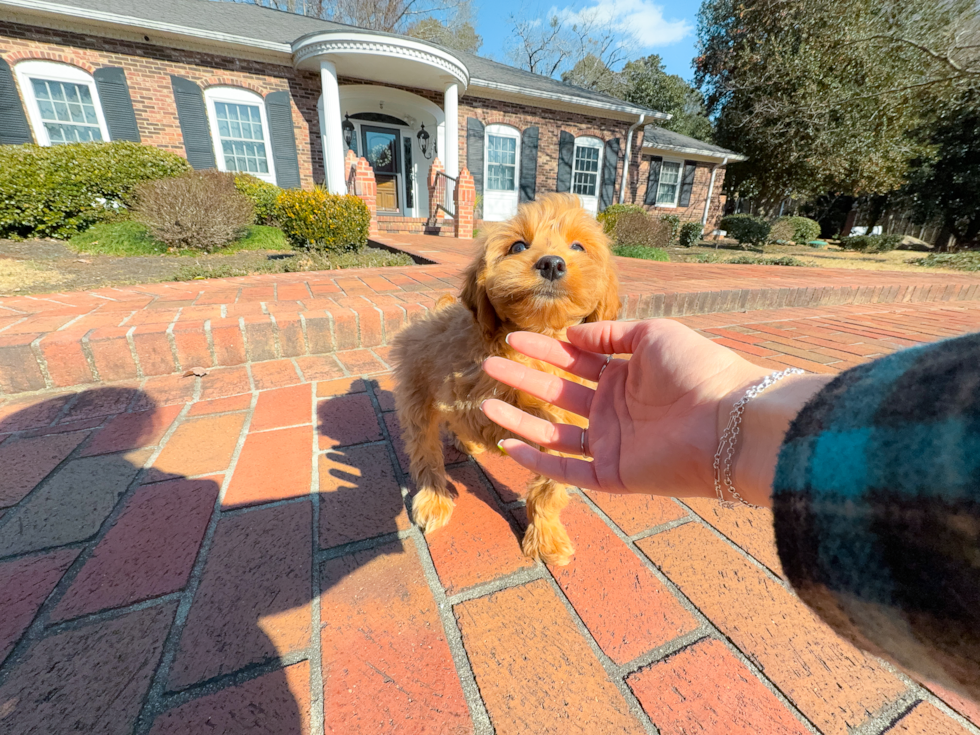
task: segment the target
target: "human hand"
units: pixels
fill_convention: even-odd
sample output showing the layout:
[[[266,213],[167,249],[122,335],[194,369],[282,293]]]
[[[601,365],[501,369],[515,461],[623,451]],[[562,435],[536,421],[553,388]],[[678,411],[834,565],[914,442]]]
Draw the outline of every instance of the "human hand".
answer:
[[[713,462],[721,431],[733,404],[747,388],[763,379],[771,371],[752,364],[730,350],[669,319],[634,322],[600,322],[572,327],[567,331],[568,344],[528,331],[511,333],[507,342],[517,351],[594,382],[609,354],[630,354],[630,360],[615,359],[607,365],[595,390],[496,356],[483,363],[488,376],[589,419],[585,446],[593,462],[539,451],[516,439],[505,440],[500,446],[520,464],[537,473],[571,485],[618,493],[647,493],[680,497],[715,496]],[[547,449],[571,455],[580,455],[581,429],[570,425],[559,425],[532,416],[495,398],[484,403],[483,412],[499,425]],[[768,505],[769,487],[753,488],[742,485],[738,489],[749,502]],[[781,436],[794,412],[776,423],[778,438],[770,452],[773,467]],[[742,472],[744,478],[758,473]]]

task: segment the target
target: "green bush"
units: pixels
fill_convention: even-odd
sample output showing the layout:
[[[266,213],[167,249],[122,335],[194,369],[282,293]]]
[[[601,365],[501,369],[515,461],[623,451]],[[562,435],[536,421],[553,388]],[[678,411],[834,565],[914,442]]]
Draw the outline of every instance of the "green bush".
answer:
[[[980,271],[980,252],[972,251],[956,253],[932,253],[923,258],[908,259],[907,263],[929,267],[939,267],[971,272]]]
[[[702,236],[703,228],[700,222],[686,222],[680,227],[679,238],[679,244],[683,247],[692,247],[698,244]]]
[[[615,232],[617,220],[622,214],[629,213],[645,213],[646,210],[640,205],[630,204],[612,204],[597,215],[596,218],[603,226],[604,232],[610,235]]]
[[[723,217],[720,222],[719,228],[726,231],[728,235],[740,243],[743,247],[747,244],[754,245],[762,245],[767,241],[771,228],[769,223],[763,218],[745,214],[736,214]]]
[[[673,242],[678,237],[678,233],[681,226],[681,220],[679,215],[671,214],[661,214],[658,219],[669,228],[669,242]]]
[[[904,236],[898,235],[859,235],[843,238],[840,242],[840,247],[847,250],[851,250],[869,253],[874,253],[889,252],[895,250],[902,242]]]
[[[621,246],[634,246],[650,248],[666,248],[670,243],[670,230],[667,224],[651,217],[644,212],[625,212],[618,217],[614,234],[615,244]]]
[[[748,255],[741,255],[730,259],[725,262],[732,264],[763,265],[809,267],[809,264],[792,256],[770,257],[760,257]]]
[[[275,225],[275,209],[277,200],[282,191],[280,187],[266,182],[256,177],[246,173],[236,173],[234,177],[234,183],[237,190],[252,202],[254,210],[254,224],[261,225]]]
[[[311,191],[297,190],[285,190],[277,197],[276,218],[285,235],[294,245],[312,250],[333,252],[358,251],[366,246],[370,222],[370,213],[365,203],[355,195],[333,195],[320,187]]]
[[[668,253],[664,250],[659,248],[631,245],[615,246],[613,249],[614,254],[622,257],[637,258],[655,261],[668,262],[669,258]]]
[[[800,216],[786,217],[791,223],[794,229],[794,242],[801,244],[807,243],[819,237],[821,233],[821,228],[819,223],[812,219]]]
[[[772,223],[768,239],[770,242],[778,244],[789,244],[795,241],[795,229],[789,217],[780,217]]]
[[[181,176],[146,182],[137,187],[133,194],[133,218],[147,226],[152,236],[173,250],[190,249],[212,252],[245,235],[254,218],[253,204],[235,188],[233,174],[210,170],[188,172]]]
[[[45,147],[30,145],[0,147],[0,237],[22,238],[41,237],[67,239],[97,223],[117,217],[119,208],[125,205],[136,186],[146,181],[175,176],[191,169],[186,160],[178,155],[135,143],[122,141],[109,143],[84,143]]]

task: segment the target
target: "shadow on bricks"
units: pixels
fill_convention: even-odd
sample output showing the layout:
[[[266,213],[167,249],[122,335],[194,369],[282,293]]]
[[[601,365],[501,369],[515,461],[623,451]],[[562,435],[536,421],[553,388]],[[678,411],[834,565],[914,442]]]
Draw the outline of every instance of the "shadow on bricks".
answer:
[[[200,438],[201,475],[192,477],[153,470],[161,444],[189,423],[175,424],[183,406],[158,407],[138,389],[105,388],[35,403],[0,420],[0,662],[0,733],[35,733],[78,731],[165,733],[205,732],[298,734],[308,732],[311,635],[312,508],[309,498],[243,512],[221,512],[219,496],[231,456],[216,459]]]

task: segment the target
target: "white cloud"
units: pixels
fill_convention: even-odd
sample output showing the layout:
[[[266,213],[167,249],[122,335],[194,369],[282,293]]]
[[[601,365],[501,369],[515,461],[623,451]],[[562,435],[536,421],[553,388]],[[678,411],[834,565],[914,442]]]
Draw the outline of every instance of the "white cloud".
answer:
[[[668,45],[680,41],[690,34],[694,27],[686,20],[666,20],[663,13],[664,7],[648,0],[595,0],[584,7],[576,10],[569,6],[562,8],[553,7],[548,16],[555,14],[569,22],[576,23],[592,20],[608,25],[634,42],[639,48],[649,48]]]

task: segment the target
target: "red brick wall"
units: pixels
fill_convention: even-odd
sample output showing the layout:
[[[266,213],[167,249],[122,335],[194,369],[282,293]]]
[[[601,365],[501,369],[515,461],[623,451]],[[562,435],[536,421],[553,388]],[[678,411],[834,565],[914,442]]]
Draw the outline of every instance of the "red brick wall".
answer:
[[[459,102],[459,157],[460,167],[466,166],[466,119],[473,116],[485,125],[501,123],[510,125],[521,131],[528,127],[538,125],[539,131],[536,192],[541,193],[556,191],[560,131],[564,130],[577,137],[588,135],[605,141],[619,137],[621,152],[625,147],[629,123],[599,117],[533,107],[520,104],[464,95]],[[622,170],[622,153],[617,168],[614,202],[618,201]]]
[[[661,207],[644,205],[648,211],[664,214],[677,214],[683,222],[690,221],[701,221],[708,192],[713,163],[696,162],[695,178],[689,207]],[[716,172],[708,218],[705,233],[717,228],[717,222],[723,214],[721,196],[726,171],[726,167],[719,167]],[[638,170],[637,181],[631,202],[643,205],[645,197],[649,171],[650,155],[644,154],[641,158]],[[666,154],[671,160],[684,160],[682,155],[675,156]]]

